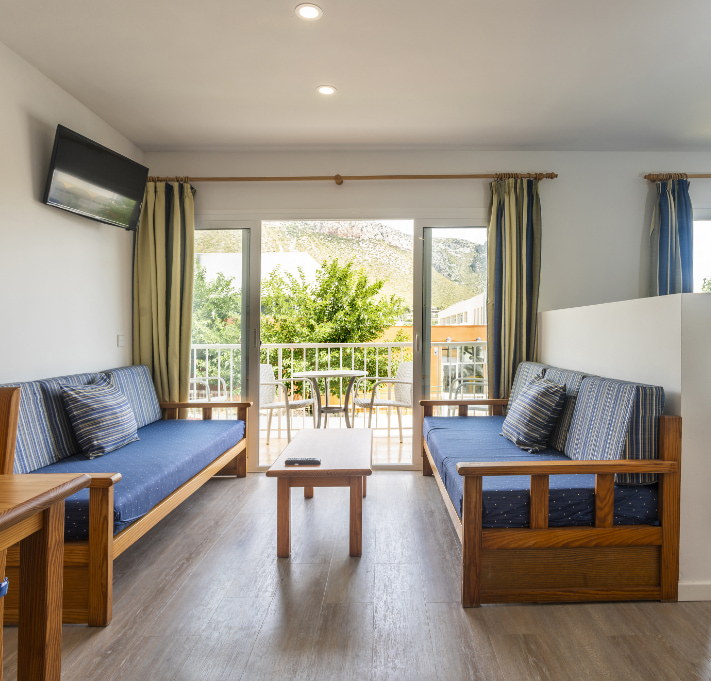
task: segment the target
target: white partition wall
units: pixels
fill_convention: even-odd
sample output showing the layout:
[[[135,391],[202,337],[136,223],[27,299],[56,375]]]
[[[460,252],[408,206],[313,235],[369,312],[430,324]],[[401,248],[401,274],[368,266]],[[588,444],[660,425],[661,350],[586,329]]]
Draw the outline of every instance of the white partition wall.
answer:
[[[579,370],[609,377],[661,385],[665,388],[666,400],[665,413],[683,417],[681,503],[680,600],[711,600],[711,448],[708,435],[711,411],[711,294],[685,294],[627,301],[544,312],[540,314],[539,360],[550,365]]]

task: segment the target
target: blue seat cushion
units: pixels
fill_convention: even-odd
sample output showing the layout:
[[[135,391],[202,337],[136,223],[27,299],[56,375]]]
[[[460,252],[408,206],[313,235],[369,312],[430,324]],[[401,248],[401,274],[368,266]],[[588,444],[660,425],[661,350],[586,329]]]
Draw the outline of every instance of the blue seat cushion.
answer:
[[[461,519],[463,492],[463,480],[456,468],[458,462],[539,461],[545,460],[564,461],[569,458],[551,448],[535,454],[528,453],[517,448],[513,443],[499,435],[505,417],[491,416],[487,417],[428,417],[424,418],[423,435],[452,503]],[[483,526],[489,528],[528,527],[530,514],[530,476],[525,476],[483,477]],[[594,525],[594,475],[556,475],[549,478],[549,527]],[[649,485],[615,487],[614,523],[619,525],[638,524],[657,524],[657,487]]]
[[[119,532],[146,513],[222,454],[241,440],[245,431],[245,423],[239,420],[160,420],[138,429],[139,440],[92,460],[88,460],[81,454],[69,457],[35,472],[40,473],[102,473],[118,472],[122,474],[122,480],[114,486],[114,534]],[[65,505],[65,540],[88,539],[89,490],[85,489],[68,498]]]

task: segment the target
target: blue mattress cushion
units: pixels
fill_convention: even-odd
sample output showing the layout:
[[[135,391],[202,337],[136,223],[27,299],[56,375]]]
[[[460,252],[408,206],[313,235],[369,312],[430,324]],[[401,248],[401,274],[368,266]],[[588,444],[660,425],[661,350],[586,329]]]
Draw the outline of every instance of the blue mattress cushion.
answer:
[[[43,468],[35,473],[121,473],[123,479],[114,486],[114,533],[117,533],[141,517],[245,436],[245,423],[240,420],[161,420],[140,428],[138,432],[140,439],[103,456],[90,460],[78,454]],[[89,490],[85,489],[67,499],[65,505],[65,539],[74,540],[88,538]]]
[[[517,398],[523,388],[534,379],[544,377],[548,365],[532,362],[521,362],[518,366],[515,374],[509,398],[509,406],[513,405]]]
[[[488,417],[428,417],[424,419],[423,434],[435,464],[457,513],[462,517],[463,479],[457,471],[457,462],[537,461],[546,460],[560,461],[569,460],[566,456],[550,448],[536,454],[524,452],[499,435],[504,417],[492,416]],[[528,527],[530,514],[530,476],[525,476],[483,477],[483,526],[489,528]],[[549,527],[594,525],[594,475],[552,475],[549,479]],[[657,486],[646,485],[615,487],[614,523],[619,525],[640,524],[657,524]]]
[[[622,454],[622,459],[657,459],[659,455],[658,441],[659,437],[659,417],[663,414],[665,399],[664,387],[641,384],[635,384],[635,393],[633,407],[626,439]],[[620,474],[616,476],[616,484],[652,484],[657,482],[657,474],[643,473],[641,474]]]
[[[567,439],[574,412],[577,399],[582,382],[587,375],[586,373],[552,367],[546,368],[545,379],[565,386],[566,394],[565,403],[560,417],[553,431],[549,440],[550,446],[560,452],[564,452]]]

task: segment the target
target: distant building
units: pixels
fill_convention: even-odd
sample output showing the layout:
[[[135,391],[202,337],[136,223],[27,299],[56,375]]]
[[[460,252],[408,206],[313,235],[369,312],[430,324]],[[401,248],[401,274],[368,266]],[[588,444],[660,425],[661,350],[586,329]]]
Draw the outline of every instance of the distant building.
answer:
[[[442,310],[437,312],[437,321],[438,325],[486,325],[486,294],[483,293],[466,300],[460,301]]]

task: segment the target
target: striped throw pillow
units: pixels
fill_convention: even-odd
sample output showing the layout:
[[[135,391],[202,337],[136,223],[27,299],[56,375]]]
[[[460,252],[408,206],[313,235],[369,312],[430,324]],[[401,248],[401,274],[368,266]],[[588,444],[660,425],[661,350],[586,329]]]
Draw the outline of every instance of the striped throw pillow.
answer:
[[[136,419],[128,402],[124,396],[108,377],[102,376],[95,384],[79,386],[61,385],[62,397],[78,443],[86,458],[92,459],[120,448],[129,443],[138,440]]]
[[[565,401],[565,386],[554,383],[543,378],[537,378],[530,382],[522,388],[515,402],[510,406],[502,427],[502,435],[521,449],[534,453],[540,452],[548,448],[548,440],[561,414]]]

